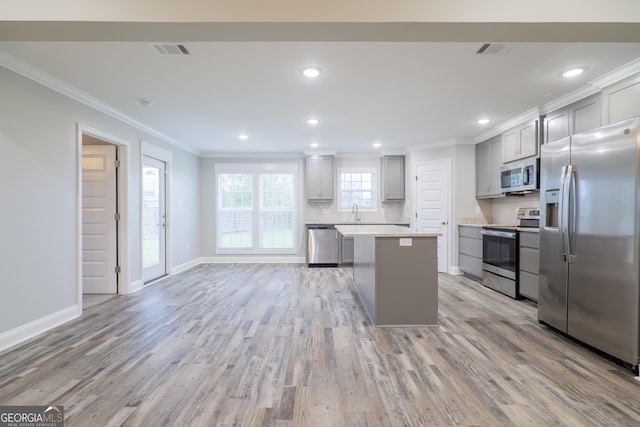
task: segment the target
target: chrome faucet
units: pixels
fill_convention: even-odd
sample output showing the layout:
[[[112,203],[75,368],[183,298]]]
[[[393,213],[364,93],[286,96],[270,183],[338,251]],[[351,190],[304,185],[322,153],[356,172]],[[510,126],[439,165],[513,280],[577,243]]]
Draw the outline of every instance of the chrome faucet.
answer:
[[[356,221],[360,221],[361,218],[360,217],[358,208],[358,204],[356,203],[354,203],[352,207],[352,213],[356,212],[355,213],[355,219]]]

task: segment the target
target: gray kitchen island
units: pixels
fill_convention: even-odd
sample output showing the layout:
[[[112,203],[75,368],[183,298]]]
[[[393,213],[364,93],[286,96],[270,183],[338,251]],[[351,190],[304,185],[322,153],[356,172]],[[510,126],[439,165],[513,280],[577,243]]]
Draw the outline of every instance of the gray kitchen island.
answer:
[[[372,323],[377,326],[395,326],[436,325],[438,321],[438,283],[437,260],[437,237],[441,234],[431,233],[417,233],[406,227],[391,225],[343,225],[335,227],[344,237],[354,237],[354,252],[353,279],[356,290]]]

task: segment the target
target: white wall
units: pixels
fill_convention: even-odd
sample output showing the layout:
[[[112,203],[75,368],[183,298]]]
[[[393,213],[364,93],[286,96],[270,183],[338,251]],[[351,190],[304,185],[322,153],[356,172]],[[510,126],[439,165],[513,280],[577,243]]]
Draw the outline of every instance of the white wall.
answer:
[[[0,67],[0,193],[3,207],[0,224],[0,292],[0,349],[15,340],[51,327],[78,314],[77,288],[78,250],[76,243],[78,189],[76,128],[78,123],[107,133],[129,142],[130,209],[131,281],[141,280],[140,209],[140,139],[173,151],[173,201],[180,200],[181,206],[172,206],[172,226],[175,232],[173,253],[174,262],[184,262],[197,257],[199,245],[198,222],[198,163],[197,158],[119,121],[70,99],[4,68]],[[183,250],[187,242],[192,243],[192,250]]]

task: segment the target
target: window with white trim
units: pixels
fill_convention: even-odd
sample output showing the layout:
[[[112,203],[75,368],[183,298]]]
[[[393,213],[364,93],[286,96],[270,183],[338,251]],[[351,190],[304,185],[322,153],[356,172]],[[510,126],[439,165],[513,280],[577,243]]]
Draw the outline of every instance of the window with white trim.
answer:
[[[216,247],[218,253],[295,253],[296,229],[296,202],[297,164],[235,164],[221,163],[216,165],[217,195]]]
[[[374,168],[338,168],[338,211],[351,211],[356,203],[360,212],[377,212],[377,170]]]

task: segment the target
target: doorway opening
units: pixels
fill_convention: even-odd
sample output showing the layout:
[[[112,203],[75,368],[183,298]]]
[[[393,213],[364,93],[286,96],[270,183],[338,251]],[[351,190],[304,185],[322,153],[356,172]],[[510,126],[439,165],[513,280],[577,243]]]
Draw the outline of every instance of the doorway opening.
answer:
[[[78,170],[77,207],[77,303],[81,308],[85,300],[94,302],[97,297],[85,297],[85,295],[104,295],[100,298],[133,292],[130,277],[129,238],[129,209],[128,142],[109,134],[78,124],[77,129]]]
[[[142,218],[141,229],[142,280],[145,285],[155,282],[169,275],[171,267],[171,260],[170,241],[171,237],[169,203],[170,197],[172,152],[142,140],[141,145],[141,214]]]
[[[143,282],[147,284],[167,275],[166,264],[166,228],[167,224],[166,211],[166,162],[144,155],[143,158],[142,179],[143,190],[142,197],[142,248]]]
[[[82,280],[83,294],[117,294],[119,269],[118,260],[118,240],[117,236],[119,216],[117,200],[117,146],[84,134],[82,149]]]

